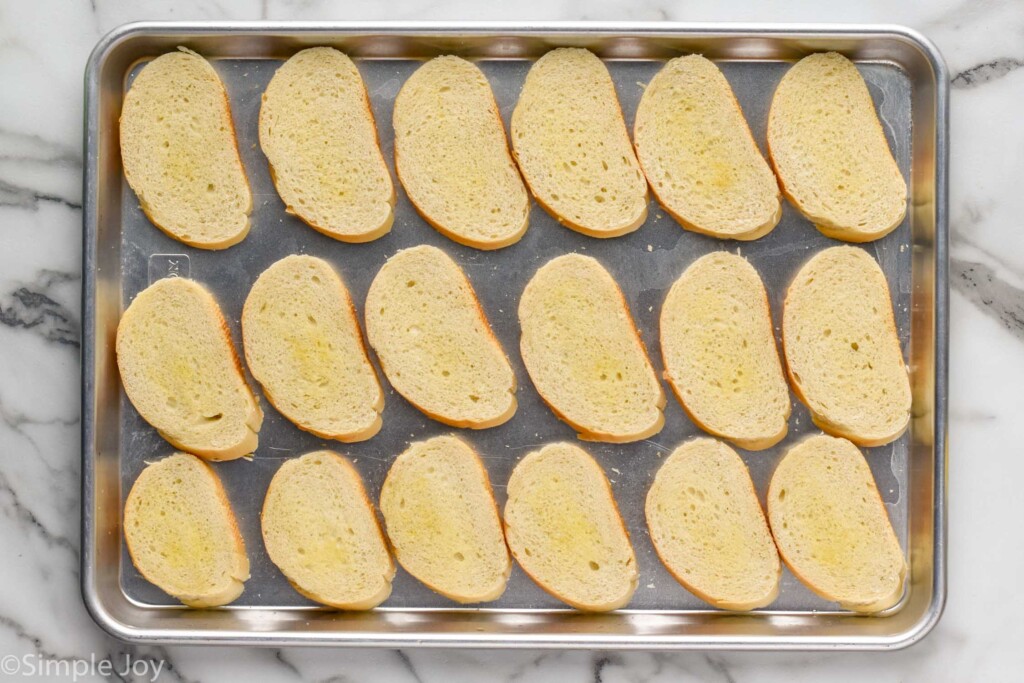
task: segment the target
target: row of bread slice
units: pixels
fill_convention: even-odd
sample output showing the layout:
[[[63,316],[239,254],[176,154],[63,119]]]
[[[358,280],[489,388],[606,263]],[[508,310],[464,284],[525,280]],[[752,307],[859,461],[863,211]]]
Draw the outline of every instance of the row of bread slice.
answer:
[[[662,430],[665,397],[618,283],[594,258],[568,253],[541,266],[525,288],[519,303],[522,360],[541,398],[585,440],[624,442],[645,439]],[[860,248],[834,247],[816,254],[799,270],[787,293],[783,318],[784,353],[791,384],[822,430],[869,447],[895,440],[910,423],[911,392],[885,279],[876,262]],[[393,387],[420,411],[450,426],[480,429],[503,424],[516,412],[516,376],[463,270],[438,248],[423,246],[397,252],[379,271],[368,290],[365,311],[367,337]],[[776,347],[766,290],[755,269],[743,257],[716,251],[693,262],[671,288],[660,313],[660,339],[666,377],[689,417],[706,431],[750,450],[765,449],[781,441],[787,433],[791,402]],[[371,438],[381,427],[384,395],[366,351],[352,300],[340,276],[325,260],[296,254],[274,264],[258,277],[245,302],[241,319],[246,361],[271,404],[300,428],[326,438],[355,442]],[[169,278],[157,282],[136,296],[119,323],[116,345],[118,365],[127,395],[140,414],[176,447],[216,461],[254,452],[263,414],[245,380],[219,308],[208,291],[189,279]]]
[[[638,106],[631,143],[613,82],[605,64],[585,48],[558,48],[541,57],[529,71],[510,121],[511,153],[501,117],[486,75],[474,64],[452,55],[429,60],[408,78],[395,99],[393,115],[395,168],[411,202],[427,222],[455,241],[482,249],[497,249],[517,242],[529,226],[528,188],[540,205],[566,226],[593,237],[615,237],[638,229],[647,217],[648,185],[667,212],[688,229],[722,238],[752,240],[769,232],[781,218],[780,188],[753,137],[728,81],[714,63],[696,54],[670,60],[648,84]],[[137,74],[125,98],[120,124],[123,171],[148,218],[168,235],[193,246],[219,250],[241,241],[248,232],[252,198],[237,146],[226,92],[214,68],[200,56],[184,49],[157,57]],[[258,137],[285,209],[319,231],[345,242],[366,242],[388,233],[394,220],[395,190],[381,150],[366,88],[353,61],[335,49],[319,46],[296,53],[277,70],[262,96]],[[850,61],[834,52],[805,57],[784,76],[773,98],[767,133],[769,154],[786,196],[829,237],[859,242],[877,239],[901,224],[906,208],[907,188],[890,150],[863,77]]]
[[[669,572],[692,593],[721,609],[748,610],[770,605],[779,594],[780,558],[817,594],[854,611],[875,612],[892,607],[902,596],[907,565],[864,456],[849,441],[821,435],[805,439],[786,453],[769,484],[767,522],[745,464],[733,450],[715,439],[699,438],[680,445],[661,465],[648,492],[645,510],[652,545]],[[483,461],[466,442],[449,435],[414,443],[395,459],[381,489],[380,507],[389,544],[402,568],[433,590],[461,604],[494,601],[503,594],[512,568],[508,550],[528,575],[549,594],[580,610],[607,611],[628,605],[640,576],[635,554],[603,469],[585,450],[568,443],[552,443],[522,458],[510,476],[502,523]],[[284,462],[269,484],[261,514],[262,537],[269,557],[300,595],[348,611],[373,608],[389,597],[396,568],[359,475],[348,459],[329,451],[318,451]],[[225,492],[212,468],[194,456],[179,453],[146,466],[125,501],[124,525],[128,550],[142,576],[193,608],[217,606],[237,599],[250,572],[244,544]]]

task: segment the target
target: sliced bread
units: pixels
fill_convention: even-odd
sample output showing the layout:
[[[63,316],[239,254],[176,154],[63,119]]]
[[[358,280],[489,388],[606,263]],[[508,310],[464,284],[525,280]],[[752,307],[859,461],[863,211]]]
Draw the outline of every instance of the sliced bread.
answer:
[[[386,530],[398,562],[412,575],[435,591],[459,603],[478,603],[498,599],[504,591],[511,569],[511,563],[487,472],[480,458],[467,443],[453,436],[440,436],[424,441],[413,443],[393,463],[381,489],[380,508],[384,517]]]
[[[866,84],[855,65],[839,53],[810,54],[792,67],[779,83],[770,107],[767,130],[769,153],[784,192],[796,207],[828,237],[851,242],[865,242],[880,238],[900,225],[907,210],[907,187],[890,149]]]
[[[395,196],[393,184],[379,146],[374,119],[364,83],[353,61],[334,48],[317,47],[299,51],[277,70],[263,95],[259,118],[260,145],[270,164],[271,177],[287,211],[322,233],[345,242],[367,242],[385,235],[392,227]]]
[[[568,443],[554,443],[527,455],[516,466],[508,482],[505,515],[506,538],[513,555],[527,574],[548,593],[577,609],[589,611],[607,611],[625,607],[637,587],[638,573],[636,559],[605,474],[593,458],[579,447]]]
[[[748,470],[740,457],[727,445],[710,438],[697,438],[678,447],[658,470],[646,500],[646,517],[653,544],[662,562],[678,581],[700,598],[722,609],[744,611],[766,606],[777,598],[781,567],[778,555]]]
[[[242,592],[250,568],[245,546],[228,499],[218,477],[209,465],[189,454],[176,453],[161,460],[148,464],[131,487],[126,501],[123,520],[126,543],[132,562],[145,579],[188,606],[199,608],[225,605],[235,600]]]
[[[459,266],[441,250],[431,246],[423,245],[399,251],[385,263],[369,286],[365,309],[367,338],[380,359],[382,369],[395,390],[428,416],[451,426],[479,429],[501,425],[516,412],[516,380],[508,360],[493,333],[469,281]]]
[[[369,439],[380,430],[384,396],[375,372],[367,357],[354,307],[344,282],[326,260],[306,255],[293,255],[276,262],[259,276],[246,299],[241,319],[244,351],[249,368],[272,404],[298,427],[322,437],[351,442]]]
[[[238,243],[249,233],[252,197],[238,150],[228,99],[222,82],[210,63],[194,52],[180,48],[178,52],[167,53],[148,63],[135,78],[125,96],[120,119],[120,146],[125,177],[150,221],[172,238],[198,248],[223,249]]]
[[[578,431],[580,439],[615,442],[643,440],[660,431],[664,423],[665,397],[639,336],[622,293],[612,276],[593,258],[577,254],[569,254],[553,259],[538,270],[523,292],[518,311],[521,328],[521,351],[524,363],[539,394],[558,416]]]
[[[812,590],[827,600],[838,602],[841,607],[859,612],[879,612],[895,605],[903,595],[907,564],[866,460],[856,446],[844,439],[818,435],[807,438],[790,449],[779,464],[771,480],[768,493],[768,517],[781,556],[796,576]]]
[[[511,136],[515,158],[533,195],[544,208],[563,224],[586,235],[603,238],[614,237],[634,231],[645,222],[647,214],[647,184],[633,150],[612,79],[604,63],[588,50],[577,48],[558,48],[544,55],[530,69],[511,119]]]
[[[814,423],[827,433],[847,438],[860,446],[876,446],[891,442],[900,436],[909,424],[912,397],[908,374],[900,346],[886,278],[875,260],[862,249],[854,247],[832,247],[819,252],[803,266],[792,281],[785,298],[783,320],[783,338],[786,363],[794,392],[808,406]]]
[[[661,311],[660,330],[665,376],[688,415],[701,428],[749,450],[761,450],[778,443],[787,434],[790,411],[790,398],[777,350],[766,291],[757,272],[745,258],[725,252],[713,252],[695,261],[672,286]]]
[[[637,156],[654,194],[665,209],[686,229],[720,238],[754,240],[770,232],[781,218],[780,194],[775,176],[757,147],[740,107],[726,78],[714,63],[698,54],[671,59],[648,84],[639,103],[634,124],[634,137]]]
[[[414,72],[400,89],[394,104],[395,164],[397,173],[412,203],[423,218],[444,235],[462,244],[481,249],[497,249],[517,242],[527,230],[530,206],[529,197],[510,154],[502,120],[487,78],[477,66],[456,56],[442,56],[430,60]]]
[[[159,280],[138,294],[120,319],[116,336],[116,353],[118,368],[127,396],[140,415],[175,447],[211,460],[228,460],[248,455],[256,449],[263,415],[255,396],[245,380],[221,310],[211,293],[192,280],[175,277]]]
[[[341,609],[364,610],[377,606],[389,596],[395,570],[374,511],[358,473],[348,460],[330,451],[317,451],[285,462],[274,476],[268,488],[261,514],[262,535],[269,557],[299,593],[317,602]]]

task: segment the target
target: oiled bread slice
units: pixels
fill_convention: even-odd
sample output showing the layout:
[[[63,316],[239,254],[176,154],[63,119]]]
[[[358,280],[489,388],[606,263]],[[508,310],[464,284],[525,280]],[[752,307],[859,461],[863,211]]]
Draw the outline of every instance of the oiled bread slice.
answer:
[[[878,239],[899,226],[907,210],[907,186],[893,157],[865,82],[855,66],[846,58],[834,52],[810,55],[801,60],[788,71],[779,84],[770,107],[767,130],[769,153],[784,192],[798,209],[827,236],[845,241],[862,242]]]
[[[527,230],[530,205],[526,189],[510,154],[502,121],[487,78],[475,64],[454,56],[441,56],[428,61],[409,77],[399,92],[394,105],[395,159],[396,171],[412,203],[427,222],[454,241],[481,249],[497,249],[517,242]]]
[[[245,355],[250,370],[273,405],[298,427],[322,437],[351,442],[369,439],[380,430],[384,396],[375,372],[367,357],[354,307],[344,282],[325,260],[305,255],[291,255],[273,264],[259,276],[246,299],[241,320]]]
[[[644,439],[660,431],[664,423],[665,397],[639,336],[622,293],[612,276],[593,258],[576,254],[568,254],[552,260],[540,268],[524,289],[518,310],[521,329],[521,351],[524,363],[539,394],[558,416],[578,431],[580,439],[600,441],[626,442]]]
[[[533,195],[544,208],[566,226],[592,237],[614,237],[637,230],[647,217],[647,184],[632,148],[613,82],[605,65],[590,51],[578,48],[559,48],[544,55],[530,69],[511,119],[511,136],[515,158]]]
[[[511,569],[511,564],[489,478],[480,458],[468,444],[453,436],[440,436],[424,441],[413,443],[393,463],[381,489],[380,506],[388,536],[398,561],[409,573],[437,592],[460,603],[474,603],[495,600],[504,592]]]
[[[176,453],[161,460],[148,464],[133,484],[126,501],[123,522],[127,547],[134,565],[147,580],[188,606],[199,608],[226,605],[242,594],[244,582],[249,579],[249,564],[244,543],[228,499],[217,476],[209,465],[189,454]]]
[[[877,612],[895,605],[902,597],[907,565],[868,465],[860,451],[848,440],[823,435],[806,438],[787,452],[774,473],[768,490],[768,517],[781,556],[796,576],[818,595],[847,609],[862,612]]]
[[[589,454],[574,444],[556,442],[529,454],[517,464],[508,482],[504,521],[507,541],[514,557],[527,574],[547,592],[577,609],[592,611],[609,611],[627,605],[637,587],[638,573],[634,552],[604,472]]]
[[[270,164],[271,175],[288,213],[292,213],[319,232],[346,242],[368,242],[386,234],[392,226],[395,194],[391,178],[380,149],[373,115],[363,81],[355,65],[346,55],[332,48],[316,47],[298,52],[277,70],[263,95],[259,118],[260,145]]]
[[[714,63],[699,55],[690,55],[670,60],[646,87],[637,109],[634,127],[634,138],[637,156],[653,192],[663,207],[685,228],[716,237],[743,240],[757,239],[773,229],[781,217],[780,193],[774,174],[759,151],[728,81]]]
[[[367,336],[380,361],[383,371],[396,391],[430,417],[449,425],[477,429],[492,427],[506,422],[516,411],[516,380],[507,357],[492,332],[470,282],[457,264],[442,251],[434,247],[423,245],[399,251],[385,263],[370,285],[365,308]]]
[[[747,468],[740,457],[728,446],[714,439],[698,438],[679,446],[660,467],[647,496],[645,510],[652,541],[661,560],[677,580],[698,597],[722,609],[742,611],[767,606],[777,597],[782,566]]]
[[[261,515],[262,534],[269,557],[299,593],[320,603],[346,610],[362,610],[374,608],[389,596],[395,570],[370,501],[358,473],[348,460],[330,451],[317,451],[286,461],[275,474],[268,488]]]
[[[777,350],[766,291],[757,271],[742,257],[725,252],[713,252],[695,261],[672,286],[661,311],[660,332],[665,375],[687,413],[702,429],[750,450],[760,450],[778,443],[787,434],[790,411],[790,398]]]
[[[142,69],[126,94],[120,118],[120,145],[125,178],[136,194],[143,211],[156,226],[173,238],[192,246],[207,249],[223,249],[240,242],[249,232],[252,197],[238,150],[227,95],[218,75],[207,61],[193,52],[181,49],[156,58]]]
[[[139,293],[122,316],[116,333],[116,356],[122,382],[129,399],[141,416],[175,447],[211,460],[231,460],[251,453],[256,449],[263,416],[257,400],[242,374],[240,364],[219,306],[208,291],[192,280],[177,277],[161,279]]]
[[[788,371],[794,391],[810,410],[814,423],[827,433],[847,438],[860,446],[877,446],[893,441],[901,435],[909,423],[912,396],[909,380],[897,333],[888,286],[883,272],[873,258],[860,248],[842,246],[823,250],[810,259],[798,272],[787,291],[783,317],[783,343]]]

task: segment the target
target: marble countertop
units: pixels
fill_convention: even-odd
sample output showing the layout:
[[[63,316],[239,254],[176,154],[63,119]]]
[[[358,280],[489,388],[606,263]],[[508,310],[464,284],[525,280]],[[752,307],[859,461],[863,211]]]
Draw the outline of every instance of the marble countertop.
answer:
[[[1024,4],[1017,0],[935,0],[907,3],[880,0],[858,3],[644,0],[520,0],[497,7],[471,0],[398,0],[386,8],[374,0],[178,0],[174,3],[101,0],[0,0],[0,74],[5,90],[0,116],[0,541],[0,654],[44,660],[113,659],[112,679],[128,658],[163,662],[158,680],[211,681],[253,677],[259,680],[511,681],[847,680],[902,681],[1015,680],[1024,668],[1024,596],[1015,584],[1024,573],[1024,494],[1023,421],[1017,413],[1024,405],[1024,127]],[[935,631],[917,646],[895,653],[732,653],[496,652],[133,647],[108,638],[87,616],[79,594],[79,376],[81,258],[82,72],[90,49],[105,32],[124,22],[145,19],[261,19],[814,21],[899,23],[918,29],[939,45],[953,74],[951,158],[951,364],[949,450],[949,595],[945,615]],[[128,674],[122,679],[151,680],[153,668]]]

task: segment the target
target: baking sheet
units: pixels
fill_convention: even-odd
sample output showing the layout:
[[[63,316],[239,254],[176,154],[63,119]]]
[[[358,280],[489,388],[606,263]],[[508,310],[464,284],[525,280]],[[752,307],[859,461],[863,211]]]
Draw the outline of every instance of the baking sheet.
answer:
[[[576,441],[574,430],[553,415],[536,393],[519,356],[518,298],[538,266],[559,255],[573,251],[595,256],[620,284],[657,372],[663,371],[658,335],[658,316],[667,289],[692,261],[719,248],[742,254],[758,269],[768,290],[778,337],[785,289],[798,268],[815,252],[840,243],[825,237],[787,203],[777,229],[753,243],[726,242],[684,231],[652,199],[647,223],[631,235],[608,240],[593,239],[564,228],[534,203],[528,231],[518,244],[492,253],[463,247],[438,234],[415,213],[394,174],[391,110],[399,87],[421,62],[407,59],[356,59],[370,95],[383,151],[398,191],[394,227],[387,236],[369,244],[345,244],[325,237],[284,212],[258,143],[257,120],[261,95],[281,60],[238,58],[211,61],[227,87],[242,157],[254,196],[251,232],[243,242],[225,251],[209,252],[184,246],[155,229],[143,215],[133,192],[124,184],[122,192],[121,267],[120,289],[123,305],[154,280],[169,274],[187,275],[210,288],[221,305],[240,354],[239,315],[251,285],[263,270],[287,254],[306,253],[329,260],[343,275],[360,315],[369,283],[385,260],[401,248],[430,243],[448,252],[466,271],[518,378],[518,412],[509,423],[489,430],[455,430],[425,417],[394,392],[375,363],[385,391],[384,427],[375,438],[357,445],[327,441],[297,429],[261,397],[265,417],[255,458],[215,464],[233,505],[251,560],[251,576],[241,597],[230,607],[318,608],[294,591],[267,556],[260,537],[259,514],[268,482],[284,460],[319,448],[333,449],[353,459],[374,502],[391,461],[413,441],[455,431],[472,443],[487,465],[499,506],[505,503],[504,485],[516,462],[532,450],[555,440]],[[667,397],[665,428],[651,439],[633,444],[582,444],[605,468],[635,549],[640,573],[639,585],[627,612],[710,610],[676,582],[659,562],[649,538],[643,512],[645,496],[658,466],[679,443],[703,434],[685,415],[666,382],[662,384]],[[894,63],[859,63],[899,166],[909,184],[911,169],[912,85],[907,73]],[[734,90],[763,153],[767,110],[776,85],[791,64],[781,61],[719,61]],[[863,247],[878,260],[889,281],[904,356],[910,349],[911,253],[909,216],[894,233]],[[908,433],[892,444],[864,451],[905,553],[908,547]],[[174,449],[139,417],[122,392],[119,402],[121,502],[146,462],[170,454]],[[803,406],[793,397],[789,437],[773,448],[758,452],[738,451],[748,465],[762,503],[773,469],[788,447],[804,435],[817,432]],[[659,60],[609,60],[609,66],[629,129],[644,85],[664,63]],[[491,83],[506,126],[529,67],[530,60],[478,60]],[[565,605],[543,592],[516,565],[504,596],[482,607],[493,610],[568,610]],[[391,596],[379,610],[425,608],[466,609],[432,592],[399,568]],[[121,588],[128,599],[140,606],[182,609],[178,603],[138,575],[125,551],[121,553]],[[779,598],[765,612],[832,612],[836,606],[815,596],[784,569]],[[139,63],[131,70],[125,86],[144,64]]]

